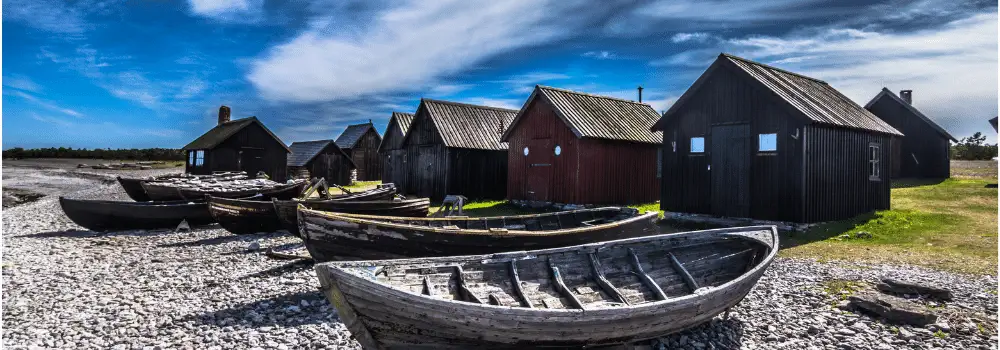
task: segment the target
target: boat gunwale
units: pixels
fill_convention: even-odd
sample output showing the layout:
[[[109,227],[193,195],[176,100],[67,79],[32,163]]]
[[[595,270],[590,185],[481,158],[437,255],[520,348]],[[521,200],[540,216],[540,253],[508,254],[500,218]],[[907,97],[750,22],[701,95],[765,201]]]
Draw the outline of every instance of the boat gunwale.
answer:
[[[460,218],[402,217],[396,217],[361,214],[350,214],[309,209],[299,204],[297,211],[321,217],[330,220],[337,220],[357,224],[430,232],[437,234],[444,234],[464,236],[522,237],[539,237],[576,234],[606,229],[631,224],[639,221],[658,217],[659,213],[654,211],[649,211],[642,214],[613,222],[590,226],[582,226],[573,228],[552,230],[542,230],[534,231],[505,229],[501,231],[497,229],[454,229],[406,224],[382,221],[376,219],[410,221],[426,221],[430,222],[448,220],[462,220],[466,221],[538,217],[545,214],[554,215],[570,212],[593,211],[604,209],[621,208],[607,207],[549,213],[505,216],[481,217],[477,218],[465,217]]]
[[[64,200],[79,203],[86,203],[102,205],[116,205],[126,207],[153,208],[162,207],[200,206],[208,204],[207,200],[182,200],[160,201],[147,201],[141,202],[135,201],[131,202],[127,201],[103,200],[81,199],[59,196],[59,198],[61,204]]]
[[[367,260],[363,261],[334,261],[317,264],[314,269],[320,274],[326,273],[334,277],[334,282],[339,284],[339,279],[350,279],[352,284],[361,284],[372,295],[388,295],[402,293],[412,299],[422,299],[459,308],[494,308],[505,311],[507,316],[525,316],[529,317],[548,316],[558,317],[587,315],[592,317],[607,316],[621,316],[623,311],[646,312],[673,304],[680,304],[701,298],[710,298],[719,293],[730,291],[734,286],[745,282],[754,275],[758,279],[773,261],[778,253],[779,235],[776,226],[748,226],[746,227],[714,229],[665,234],[593,243],[573,246],[527,251],[481,255],[404,259]],[[519,257],[530,257],[574,251],[583,251],[609,245],[623,245],[700,234],[720,235],[720,238],[731,237],[755,242],[770,249],[769,254],[754,267],[735,278],[717,286],[701,289],[697,292],[663,300],[657,300],[642,304],[617,307],[590,309],[564,309],[532,308],[486,304],[477,304],[456,300],[434,298],[377,281],[364,278],[346,270],[350,268],[440,262],[450,262],[455,263],[479,260],[515,259]],[[769,230],[771,234],[771,244],[758,238],[738,233]]]

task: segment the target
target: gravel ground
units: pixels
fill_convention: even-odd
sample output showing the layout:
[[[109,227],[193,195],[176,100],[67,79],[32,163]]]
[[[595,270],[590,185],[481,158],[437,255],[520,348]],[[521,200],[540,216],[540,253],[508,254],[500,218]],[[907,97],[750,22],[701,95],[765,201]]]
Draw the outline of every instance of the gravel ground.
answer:
[[[3,211],[3,344],[5,348],[142,349],[242,349],[249,348],[294,349],[359,348],[318,290],[318,283],[310,265],[269,259],[261,253],[265,248],[302,249],[296,238],[278,233],[258,236],[235,236],[215,226],[179,233],[171,231],[127,231],[100,235],[80,229],[63,215],[54,196]],[[909,348],[996,349],[997,281],[995,277],[970,277],[909,267],[820,262],[779,258],[751,294],[725,320],[721,316],[702,326],[660,339],[664,348],[712,349],[744,348],[749,349],[880,349]],[[885,277],[923,280],[952,288],[956,301],[935,308],[947,318],[947,331],[889,326],[873,318],[842,311],[835,307],[840,297],[826,294],[824,281],[844,279],[871,283]],[[128,200],[115,184],[104,184],[74,193],[71,197]],[[989,320],[975,324],[966,324],[972,319]],[[256,241],[261,250],[247,250]]]

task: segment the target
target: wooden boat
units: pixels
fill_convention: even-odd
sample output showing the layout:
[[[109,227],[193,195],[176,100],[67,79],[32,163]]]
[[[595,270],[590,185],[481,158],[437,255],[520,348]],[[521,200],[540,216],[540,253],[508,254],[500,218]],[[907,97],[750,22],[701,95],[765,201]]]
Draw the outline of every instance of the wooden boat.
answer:
[[[252,189],[221,191],[208,191],[196,189],[183,188],[169,183],[153,182],[145,182],[141,183],[147,194],[153,200],[180,200],[203,199],[207,196],[230,198],[245,198],[260,195],[262,200],[268,200],[272,198],[285,199],[295,198],[302,193],[304,188],[309,184],[305,181],[299,181],[294,183],[281,185],[270,189]]]
[[[209,224],[214,222],[204,201],[167,201],[133,202],[73,199],[60,197],[60,204],[64,212],[74,223],[93,231],[105,231],[139,229],[175,228],[185,219],[190,226]]]
[[[259,198],[243,199],[237,199],[208,196],[208,210],[221,227],[234,234],[248,234],[273,232],[284,228],[278,217],[274,206],[271,201],[255,200]]]
[[[426,217],[429,212],[430,202],[428,198],[412,199],[374,200],[340,200],[336,199],[326,200],[272,200],[278,217],[285,229],[297,235],[299,231],[297,219],[297,208],[300,204],[309,209],[332,212],[358,214],[368,214],[401,217]]]
[[[390,260],[334,262],[318,264],[315,268],[323,290],[354,337],[365,349],[514,349],[544,347],[577,347],[622,344],[659,337],[701,324],[739,303],[750,291],[773,260],[778,250],[778,234],[774,226],[754,226],[658,235],[544,250],[472,256]]]
[[[344,256],[373,259],[440,256],[495,253],[514,250],[550,248],[656,234],[657,212],[650,212],[640,215],[636,209],[620,207],[606,207],[540,214],[475,218],[464,217],[428,218],[413,218],[335,213],[299,208],[298,219],[300,234],[313,258],[319,262],[332,260],[338,256]]]

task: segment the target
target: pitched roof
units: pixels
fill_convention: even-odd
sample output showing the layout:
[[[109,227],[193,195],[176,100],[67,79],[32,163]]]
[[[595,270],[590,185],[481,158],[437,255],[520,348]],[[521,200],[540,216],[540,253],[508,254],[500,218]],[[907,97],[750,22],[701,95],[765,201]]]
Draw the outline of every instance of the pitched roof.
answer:
[[[385,132],[383,134],[383,139],[378,148],[378,152],[382,152],[382,144],[384,144],[388,138],[390,130],[393,124],[397,124],[402,134],[405,136],[413,119],[413,114],[409,113],[399,112],[394,111],[388,123],[387,124]]]
[[[336,148],[337,152],[347,158],[352,166],[356,167],[347,154],[332,140],[317,140],[311,141],[293,142],[290,147],[292,153],[287,160],[287,166],[305,166],[324,149],[331,144]]]
[[[888,98],[905,107],[913,114],[921,119],[943,136],[955,142],[959,142],[954,137],[910,104],[903,100],[887,88],[883,87],[883,89],[871,100],[864,106],[865,109],[870,111],[873,105],[883,98]]]
[[[996,131],[998,128],[998,118],[1000,118],[1000,117],[995,117],[989,120],[989,121]]]
[[[903,136],[900,132],[866,110],[823,81],[724,53],[719,55],[713,66],[727,63],[761,84],[812,122],[816,123],[870,131],[892,135]],[[669,118],[698,88],[705,79],[704,74],[692,87],[685,92],[653,127],[654,130],[661,130],[663,121]]]
[[[417,117],[421,115],[420,110],[425,110],[427,115],[436,127],[446,147],[492,150],[507,150],[507,144],[499,139],[506,126],[511,124],[518,111],[517,110],[428,99],[422,99],[414,118],[413,123],[418,122]],[[403,140],[404,144],[412,133],[407,133]]]
[[[250,117],[230,121],[217,125],[182,148],[184,150],[208,149],[212,149],[225,141],[229,138],[248,126],[256,123],[287,151],[292,152],[284,143],[255,117]]]
[[[348,149],[353,148],[356,144],[367,131],[374,128],[371,122],[368,123],[349,125],[336,140],[336,142],[339,147]]]
[[[503,134],[502,140],[506,140],[523,117],[533,100],[540,97],[547,101],[554,107],[556,114],[573,132],[579,138],[591,138],[628,141],[657,144],[662,142],[662,132],[650,132],[650,128],[661,116],[650,105],[612,97],[589,94],[545,86],[537,85],[512,123]]]

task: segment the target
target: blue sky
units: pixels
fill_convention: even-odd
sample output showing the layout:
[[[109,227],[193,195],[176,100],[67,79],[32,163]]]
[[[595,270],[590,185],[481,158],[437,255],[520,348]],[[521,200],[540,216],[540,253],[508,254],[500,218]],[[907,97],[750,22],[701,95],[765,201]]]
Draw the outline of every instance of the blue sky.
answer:
[[[660,111],[666,110],[723,51],[822,79],[862,105],[886,86],[892,90],[913,89],[914,105],[959,138],[980,131],[996,139],[987,120],[997,114],[997,2],[958,2],[943,0],[887,1],[881,2],[796,0],[748,1],[534,1],[342,1],[192,0],[188,1],[12,0],[3,3],[3,147],[181,147],[214,125],[219,104],[231,105],[234,118],[256,115],[286,142],[337,137],[347,124],[372,120],[382,131],[392,111],[414,111],[421,96],[519,109],[536,83],[635,100],[637,85],[645,86],[644,100]]]

